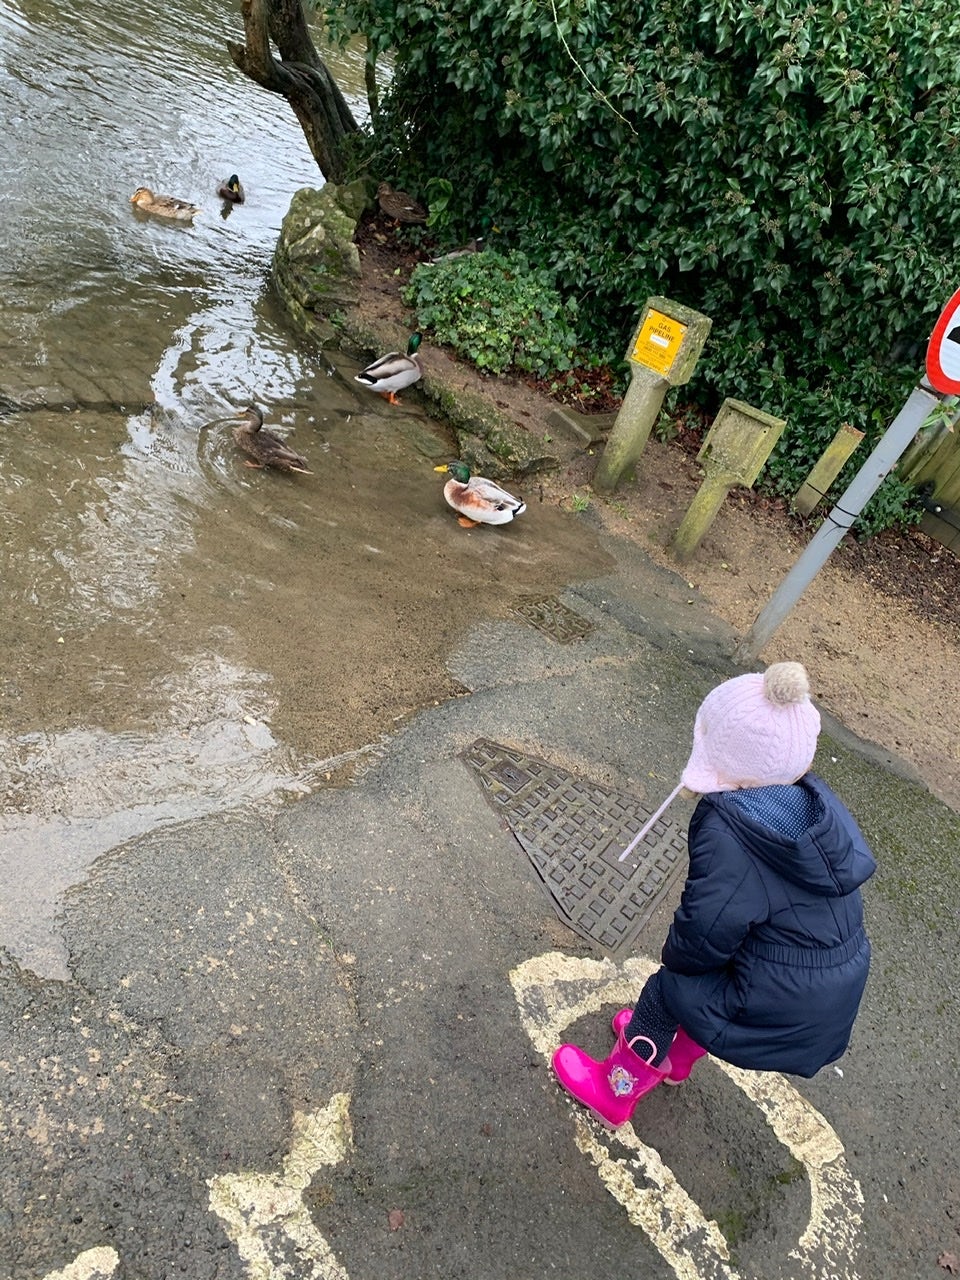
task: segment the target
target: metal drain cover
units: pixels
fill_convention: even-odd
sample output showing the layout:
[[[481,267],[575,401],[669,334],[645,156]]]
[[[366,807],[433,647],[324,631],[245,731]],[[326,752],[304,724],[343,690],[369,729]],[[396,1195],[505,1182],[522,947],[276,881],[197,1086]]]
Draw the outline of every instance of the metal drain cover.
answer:
[[[667,819],[659,820],[639,847],[621,864],[617,858],[652,811],[637,799],[578,778],[563,769],[482,737],[460,754],[464,763],[474,771],[487,799],[504,820],[533,865],[560,918],[575,932],[615,955],[631,946],[686,860],[685,834]]]
[[[531,597],[518,605],[513,612],[527,623],[560,643],[566,643],[583,638],[595,629],[589,622],[555,597]]]

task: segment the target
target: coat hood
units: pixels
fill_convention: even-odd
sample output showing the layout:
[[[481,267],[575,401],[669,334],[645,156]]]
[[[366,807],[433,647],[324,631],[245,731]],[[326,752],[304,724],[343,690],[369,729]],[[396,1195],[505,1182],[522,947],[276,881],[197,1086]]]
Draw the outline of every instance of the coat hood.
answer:
[[[751,854],[776,870],[778,874],[812,893],[826,897],[844,896],[861,886],[875,871],[876,863],[852,815],[818,777],[808,773],[799,783],[820,798],[822,813],[820,819],[798,838],[782,836],[758,824],[740,809],[727,793],[716,793],[703,797],[703,801],[713,805]]]

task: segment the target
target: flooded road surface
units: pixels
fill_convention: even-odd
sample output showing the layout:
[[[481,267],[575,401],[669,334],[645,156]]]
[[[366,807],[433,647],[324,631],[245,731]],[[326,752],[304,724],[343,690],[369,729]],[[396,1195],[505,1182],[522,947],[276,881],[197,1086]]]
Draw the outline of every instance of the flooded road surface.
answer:
[[[529,512],[512,527],[463,531],[443,503],[433,464],[452,455],[446,430],[420,412],[415,392],[399,410],[354,386],[349,361],[335,370],[288,327],[267,285],[272,248],[293,191],[321,180],[287,104],[240,77],[225,54],[226,39],[243,39],[238,3],[100,4],[69,14],[53,3],[0,0],[0,97],[8,127],[0,138],[0,275],[5,303],[0,323],[0,502],[5,534],[0,555],[5,604],[0,620],[0,946],[44,977],[67,976],[67,958],[55,924],[62,895],[106,851],[158,825],[279,800],[343,778],[345,769],[417,707],[455,693],[443,660],[474,622],[506,614],[519,599],[604,570],[606,559],[575,520],[529,499]],[[230,415],[252,401],[310,462],[312,476],[248,470],[232,439]],[[167,225],[138,216],[128,199],[139,184],[189,200],[204,208],[194,226]],[[361,60],[346,53],[333,60],[338,77],[360,114]],[[245,205],[223,210],[215,186],[235,171],[248,191]]]

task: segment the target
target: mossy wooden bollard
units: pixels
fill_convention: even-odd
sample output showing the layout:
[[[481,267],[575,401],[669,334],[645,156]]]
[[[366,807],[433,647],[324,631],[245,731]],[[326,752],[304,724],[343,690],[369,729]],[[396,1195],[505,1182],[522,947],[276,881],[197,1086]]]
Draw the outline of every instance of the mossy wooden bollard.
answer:
[[[800,515],[808,516],[826,494],[842,468],[863,437],[863,433],[848,423],[844,423],[794,496],[793,507]]]
[[[634,465],[642,454],[668,388],[686,383],[690,378],[712,325],[710,318],[683,305],[662,297],[650,297],[647,301],[625,357],[630,366],[631,381],[593,477],[592,487],[599,492],[611,492],[625,471]]]
[[[706,475],[672,541],[671,548],[674,555],[682,561],[690,557],[711,525],[730,489],[736,485],[752,486],[787,423],[740,401],[727,399],[723,403],[701,446],[698,456]]]

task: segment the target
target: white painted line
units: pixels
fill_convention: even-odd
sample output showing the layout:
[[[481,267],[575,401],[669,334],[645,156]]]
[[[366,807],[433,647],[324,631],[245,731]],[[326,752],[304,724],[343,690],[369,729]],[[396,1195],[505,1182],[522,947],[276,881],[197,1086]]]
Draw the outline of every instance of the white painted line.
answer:
[[[208,1180],[211,1210],[223,1220],[228,1236],[234,1241],[250,1280],[350,1280],[347,1273],[337,1260],[330,1245],[315,1227],[302,1195],[320,1167],[338,1165],[352,1146],[348,1093],[339,1093],[323,1108],[311,1114],[295,1113],[292,1143],[279,1175],[252,1172],[220,1175]],[[289,1260],[294,1250],[297,1261],[296,1274],[290,1270]]]
[[[777,1138],[807,1170],[812,1205],[809,1222],[790,1256],[811,1280],[859,1280],[853,1264],[862,1217],[863,1195],[847,1166],[841,1141],[827,1121],[778,1073],[744,1071],[712,1058],[705,1061],[715,1064],[757,1105]],[[614,1159],[604,1139],[607,1132],[578,1107],[575,1114],[575,1139],[580,1150],[592,1160],[605,1187],[624,1206],[631,1222],[642,1228],[680,1280],[740,1280],[729,1264],[729,1248],[716,1224],[708,1219],[680,1186],[658,1153],[641,1142],[631,1124],[617,1131],[616,1143],[637,1153],[633,1160]],[[548,1063],[567,1026],[606,1005],[631,1006],[656,964],[645,957],[631,957],[618,967],[613,961],[571,957],[553,951],[524,962],[510,973],[524,1027],[532,1042]],[[643,1185],[639,1185],[629,1168],[638,1169]]]
[[[75,1260],[62,1269],[47,1274],[43,1280],[110,1280],[119,1263],[119,1256],[115,1250],[106,1246],[99,1246],[87,1250],[78,1255]]]

